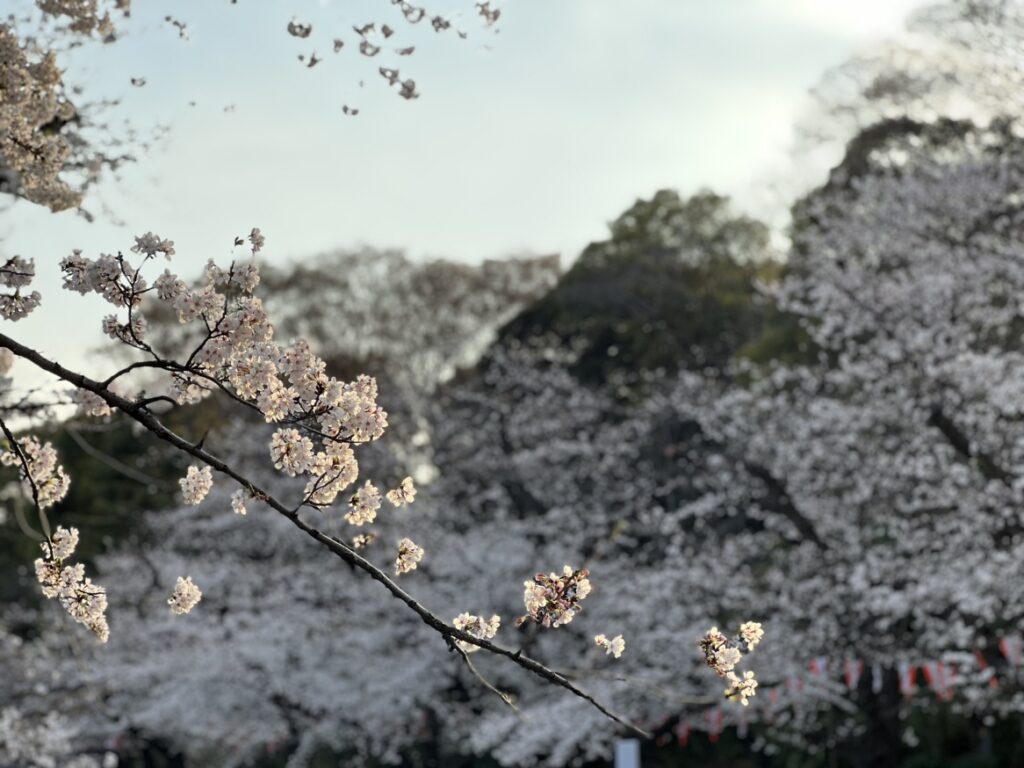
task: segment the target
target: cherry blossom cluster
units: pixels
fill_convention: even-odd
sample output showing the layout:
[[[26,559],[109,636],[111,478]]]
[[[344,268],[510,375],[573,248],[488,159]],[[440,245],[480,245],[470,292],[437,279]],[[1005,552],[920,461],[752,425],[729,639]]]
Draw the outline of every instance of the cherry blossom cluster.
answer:
[[[350,502],[350,508],[345,517],[350,524],[358,526],[371,523],[375,520],[377,512],[381,505],[381,495],[379,490],[368,480],[353,496]]]
[[[591,588],[588,569],[575,570],[566,564],[561,575],[554,572],[548,574],[538,573],[533,579],[525,581],[524,602],[527,613],[517,619],[516,625],[519,626],[531,620],[545,627],[555,628],[570,623],[576,614],[582,610],[581,602],[589,595]]]
[[[401,575],[415,570],[422,559],[424,555],[424,550],[408,538],[402,538],[398,545],[398,554],[395,563],[395,571],[396,575]]]
[[[610,640],[603,634],[599,634],[594,637],[594,641],[596,646],[605,650],[606,654],[610,655],[617,659],[621,657],[625,649],[625,642],[622,635],[618,635]]]
[[[746,670],[741,678],[733,671],[728,672],[726,677],[729,682],[728,686],[724,692],[725,697],[730,700],[738,700],[741,705],[748,706],[749,702],[748,699],[756,695],[756,689],[758,685],[753,671]]]
[[[202,502],[213,486],[212,469],[207,466],[200,467],[192,464],[187,470],[186,476],[178,481],[185,503],[191,505],[196,505]]]
[[[357,534],[351,541],[351,546],[356,550],[360,550],[364,549],[372,543],[376,539],[376,535],[372,533],[364,533],[362,534]]]
[[[70,151],[68,141],[56,131],[47,131],[44,127],[57,121],[68,121],[74,116],[74,108],[64,97],[61,73],[54,54],[50,52],[42,53],[36,61],[30,61],[27,50],[10,25],[0,22],[0,91],[5,95],[0,104],[0,157],[5,165],[18,176],[22,193],[28,199],[57,211],[76,206],[81,197],[59,177]]]
[[[63,467],[59,465],[56,450],[50,443],[42,443],[32,435],[18,440],[0,454],[0,464],[18,468],[25,494],[34,500],[42,511],[50,507],[65,497],[70,486],[70,479]]]
[[[201,599],[202,593],[190,577],[178,577],[172,595],[168,598],[167,602],[174,614],[181,615],[189,613]]]
[[[22,293],[21,288],[28,286],[35,274],[34,259],[25,259],[19,256],[14,256],[7,260],[0,268],[0,285],[14,290],[11,292],[0,293],[0,317],[7,320],[16,321],[22,319],[39,306],[41,297],[38,291]]]
[[[416,495],[416,491],[412,477],[405,477],[398,487],[387,492],[386,497],[391,504],[396,507],[402,507],[413,503]]]
[[[489,620],[482,617],[464,612],[455,617],[452,623],[455,628],[461,630],[478,639],[489,640],[495,638],[500,626],[500,616],[492,615]],[[456,645],[464,652],[471,653],[481,649],[477,646],[464,641],[456,641]]]
[[[84,573],[84,564],[68,565],[64,563],[75,552],[79,539],[78,529],[58,527],[48,541],[41,543],[45,556],[34,561],[35,571],[44,596],[50,599],[57,598],[68,613],[78,622],[84,625],[94,633],[101,642],[106,643],[109,637],[109,630],[105,614],[107,607],[106,591],[103,587],[94,584]]]
[[[232,511],[236,514],[243,516],[247,514],[247,509],[245,504],[246,500],[246,491],[240,488],[233,492],[230,500]]]
[[[725,690],[726,699],[739,700],[742,705],[747,706],[749,698],[755,695],[757,684],[753,671],[747,670],[741,679],[734,670],[743,658],[741,646],[745,645],[747,651],[753,651],[763,637],[763,629],[758,622],[744,622],[735,638],[730,639],[716,627],[712,627],[698,642],[705,659],[705,663],[717,674],[728,679],[729,685]]]

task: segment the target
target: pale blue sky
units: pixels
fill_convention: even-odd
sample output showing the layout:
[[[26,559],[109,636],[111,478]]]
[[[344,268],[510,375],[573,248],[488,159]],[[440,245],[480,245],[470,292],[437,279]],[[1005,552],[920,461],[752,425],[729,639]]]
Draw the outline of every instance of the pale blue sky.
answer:
[[[80,48],[65,60],[70,80],[82,83],[90,96],[123,98],[115,117],[129,116],[142,128],[159,123],[171,127],[166,139],[87,201],[101,218],[90,225],[70,212],[55,216],[21,202],[0,213],[0,232],[6,252],[35,257],[46,311],[18,324],[20,335],[75,365],[94,368],[87,351],[98,342],[102,304],[59,290],[58,260],[76,246],[90,255],[129,248],[133,234],[151,230],[177,241],[177,270],[195,276],[207,258],[229,258],[232,236],[258,224],[268,236],[268,259],[296,258],[326,249],[363,243],[407,248],[413,255],[475,260],[523,252],[560,252],[566,264],[634,199],[666,186],[689,192],[705,185],[733,195],[752,213],[774,213],[770,186],[794,173],[787,149],[807,91],[824,71],[870,43],[900,33],[903,18],[920,0],[507,0],[498,35],[482,31],[469,0],[433,1],[431,9],[465,15],[457,22],[471,33],[467,41],[408,26],[387,0],[239,0],[136,0],[136,8],[118,44]],[[361,58],[351,40],[338,56],[329,51],[332,36],[367,20],[391,20],[397,45],[417,45],[411,57]],[[395,65],[418,82],[423,98],[408,103],[389,90],[375,69]],[[286,35],[285,24],[292,18],[313,23],[314,35],[305,42]],[[167,12],[187,22],[191,39],[184,42],[162,18]],[[308,71],[295,58],[316,49],[324,62]],[[343,102],[362,110],[355,118],[342,115]],[[131,87],[130,77],[146,77],[144,88]],[[119,222],[99,212],[108,205]]]

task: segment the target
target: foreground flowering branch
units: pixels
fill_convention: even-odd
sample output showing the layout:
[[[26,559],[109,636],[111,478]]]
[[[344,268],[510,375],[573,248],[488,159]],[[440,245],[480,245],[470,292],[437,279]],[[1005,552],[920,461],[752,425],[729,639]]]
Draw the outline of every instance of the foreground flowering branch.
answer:
[[[131,250],[142,258],[135,266],[121,253],[90,259],[77,250],[61,261],[65,289],[82,294],[97,294],[116,309],[102,320],[103,333],[142,356],[100,382],[67,368],[1,333],[0,348],[75,387],[71,397],[84,416],[102,416],[118,410],[166,443],[198,460],[178,483],[186,505],[199,505],[214,485],[214,471],[239,484],[231,498],[231,510],[244,516],[249,499],[268,506],[341,559],[378,581],[440,635],[484,684],[510,704],[510,699],[484,680],[471,662],[468,654],[481,648],[508,659],[541,678],[570,691],[613,720],[640,735],[645,733],[592,697],[564,675],[527,656],[494,643],[501,619],[462,613],[449,625],[401,588],[394,579],[416,570],[426,553],[408,537],[398,541],[393,577],[359,553],[375,536],[362,530],[349,543],[316,527],[300,514],[307,508],[324,515],[361,476],[355,449],[384,435],[388,416],[377,402],[377,381],[366,375],[346,383],[326,374],[326,365],[302,338],[285,345],[273,340],[275,330],[255,292],[260,276],[255,264],[219,266],[209,261],[198,286],[191,286],[167,269],[151,283],[141,273],[150,261],[175,255],[174,242],[149,233],[136,238]],[[270,462],[284,475],[306,479],[298,503],[286,503],[204,447],[204,439],[193,443],[169,429],[151,407],[158,403],[174,406],[199,402],[216,391],[278,426],[268,444]],[[63,561],[71,553],[51,536],[42,509],[65,495],[69,483],[52,449],[29,437],[18,440],[5,428],[11,448],[3,463],[18,464],[44,525],[46,558],[36,566],[46,596],[57,596],[70,614],[106,641],[105,593],[85,579],[83,566],[67,566]],[[515,625],[531,622],[552,631],[571,622],[592,590],[588,570],[566,566],[560,572],[540,573],[524,583],[525,613]],[[367,479],[348,498],[344,520],[357,529],[374,523],[385,499],[395,509],[414,503],[416,491],[412,478],[407,478],[385,493]],[[186,331],[179,351],[172,357],[158,351],[148,337],[149,308],[174,314]],[[180,577],[168,603],[175,614],[189,613],[202,597],[200,585]],[[129,375],[144,371],[159,376],[157,386],[169,385],[157,395],[127,395]],[[598,635],[594,642],[616,660],[625,652],[625,638]],[[726,695],[746,701],[757,686],[750,676],[734,680]],[[15,288],[27,287],[34,273],[30,259],[7,264],[16,271]],[[264,246],[263,234],[255,227],[247,237],[254,257]],[[10,320],[35,310],[36,301]],[[62,541],[78,536],[64,531]]]
[[[166,427],[150,409],[145,399],[131,400],[117,394],[99,382],[66,368],[0,332],[0,346],[72,385],[94,395],[110,408],[120,411],[140,424],[161,440],[190,455],[249,489],[250,494],[269,506],[335,555],[380,583],[394,596],[416,613],[424,623],[439,633],[452,648],[458,642],[478,647],[509,659],[521,667],[547,681],[564,688],[592,705],[609,718],[632,731],[646,737],[647,733],[618,715],[563,676],[517,650],[509,649],[448,624],[405,591],[384,572],[348,545],[303,520],[295,509],[288,506],[240,472],[206,450],[188,441]]]

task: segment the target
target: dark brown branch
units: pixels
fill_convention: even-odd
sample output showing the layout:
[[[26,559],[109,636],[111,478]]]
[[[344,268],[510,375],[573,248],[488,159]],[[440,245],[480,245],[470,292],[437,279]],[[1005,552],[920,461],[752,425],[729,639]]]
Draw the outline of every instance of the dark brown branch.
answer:
[[[745,461],[744,466],[751,475],[763,482],[774,498],[776,510],[791,522],[803,538],[812,542],[821,550],[827,550],[829,545],[820,537],[811,521],[800,512],[793,502],[786,485],[769,471],[766,467],[751,461]]]
[[[944,412],[940,405],[934,405],[929,415],[928,425],[936,428],[945,438],[958,454],[966,459],[974,461],[982,475],[988,480],[995,480],[1011,486],[1016,477],[1001,466],[990,456],[982,452],[973,451],[969,439]]]

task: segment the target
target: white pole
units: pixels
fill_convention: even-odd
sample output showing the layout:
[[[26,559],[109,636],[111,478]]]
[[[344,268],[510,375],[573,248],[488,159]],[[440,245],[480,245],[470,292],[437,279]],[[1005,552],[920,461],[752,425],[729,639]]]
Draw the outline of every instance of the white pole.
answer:
[[[624,739],[616,742],[615,749],[615,768],[641,768],[640,757],[640,744],[638,740],[634,739]]]

